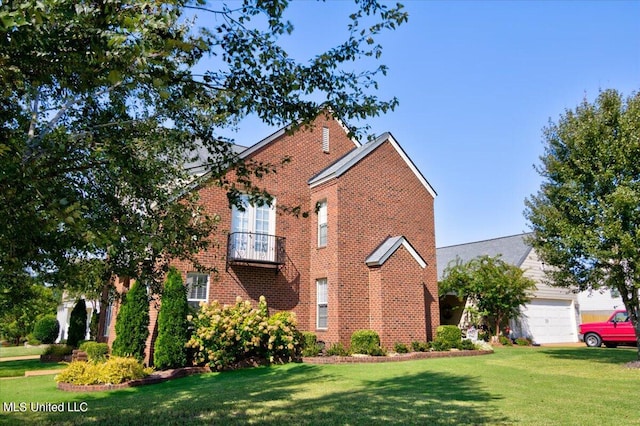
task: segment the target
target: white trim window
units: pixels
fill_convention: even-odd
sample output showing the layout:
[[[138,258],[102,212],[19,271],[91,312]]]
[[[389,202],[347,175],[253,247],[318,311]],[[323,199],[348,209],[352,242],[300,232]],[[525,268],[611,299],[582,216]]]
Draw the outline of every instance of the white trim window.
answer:
[[[326,247],[327,243],[328,214],[327,209],[327,201],[323,200],[318,203],[318,247]]]
[[[276,259],[275,228],[275,223],[276,219],[275,210],[275,198],[272,202],[270,207],[266,202],[262,205],[250,205],[248,196],[244,195],[240,198],[242,205],[243,211],[234,205],[232,208],[232,221],[231,232],[233,236],[232,242],[233,248],[233,257],[242,259],[255,260],[272,261]]]
[[[317,292],[317,329],[328,329],[328,283],[326,278],[316,280]]]
[[[209,275],[201,273],[187,273],[187,299],[191,306],[192,305],[198,306],[200,302],[208,302],[209,284]]]

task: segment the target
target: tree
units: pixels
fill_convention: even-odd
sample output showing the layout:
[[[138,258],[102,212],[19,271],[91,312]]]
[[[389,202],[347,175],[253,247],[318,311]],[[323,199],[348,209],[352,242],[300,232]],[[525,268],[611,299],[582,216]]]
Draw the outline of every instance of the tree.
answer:
[[[43,316],[49,314],[55,314],[57,305],[61,302],[60,292],[44,285],[32,277],[26,276],[23,281],[18,282],[11,286],[0,286],[0,337],[17,345],[21,343],[32,330],[36,321]]]
[[[467,298],[478,310],[483,317],[493,319],[495,326],[495,337],[499,336],[501,323],[519,315],[519,307],[527,303],[530,299],[532,291],[536,289],[535,282],[531,279],[524,276],[523,270],[500,259],[500,257],[481,256],[464,263],[459,258],[447,265],[443,275],[443,279],[439,283],[439,291],[441,295],[454,291],[459,297]]]
[[[212,243],[208,237],[215,225],[215,217],[209,217],[185,184],[194,180],[188,164],[203,163],[212,183],[228,189],[231,203],[236,203],[239,191],[250,193],[253,201],[266,194],[254,183],[258,176],[275,170],[279,165],[246,163],[233,154],[231,140],[224,136],[245,116],[254,115],[273,126],[294,123],[292,130],[310,124],[324,104],[348,123],[394,109],[397,99],[382,101],[370,93],[377,88],[377,78],[387,72],[384,64],[367,71],[356,64],[360,59],[379,60],[383,48],[374,41],[379,32],[393,29],[408,19],[400,4],[391,8],[374,0],[356,1],[345,42],[300,63],[289,56],[280,43],[293,33],[293,25],[284,17],[289,0],[244,0],[233,9],[218,3],[219,10],[210,9],[203,0],[126,0],[115,2],[79,2],[68,0],[11,0],[0,3],[0,221],[0,286],[19,284],[29,273],[43,276],[42,280],[62,286],[74,281],[77,261],[96,258],[106,261],[112,274],[146,280],[157,291],[172,259],[185,259],[201,267],[194,255]],[[197,28],[188,13],[214,14],[213,27]],[[194,68],[204,58],[213,58],[211,68],[199,75]],[[241,185],[235,186],[225,179],[225,173],[232,169],[240,176]]]
[[[75,348],[79,346],[79,342],[86,339],[87,323],[87,317],[86,304],[84,299],[78,299],[78,300],[71,312],[69,322],[67,340],[67,344]]]
[[[116,337],[112,345],[112,354],[118,356],[132,356],[141,361],[145,358],[146,341],[149,334],[149,303],[146,286],[135,281],[124,298],[117,317],[116,326]]]
[[[186,288],[183,283],[181,275],[175,268],[171,268],[167,276],[162,296],[162,302],[158,318],[158,333],[154,350],[154,364],[156,368],[162,369],[182,367],[186,365],[186,344],[190,338],[188,327],[187,316],[189,312],[189,306],[187,301]]]
[[[640,94],[634,93],[625,100],[616,90],[606,90],[601,92],[593,104],[585,100],[574,110],[567,110],[556,123],[551,122],[544,132],[546,147],[537,170],[544,179],[539,192],[526,200],[525,215],[530,222],[533,232],[530,242],[542,260],[548,265],[547,274],[549,282],[554,285],[582,290],[604,288],[618,289],[634,326],[638,344],[638,358],[640,358],[640,170]]]
[[[55,342],[59,335],[60,330],[60,326],[58,321],[55,315],[48,314],[44,316],[37,321],[34,326],[33,331],[33,335],[35,339],[42,343],[47,344],[51,344]]]

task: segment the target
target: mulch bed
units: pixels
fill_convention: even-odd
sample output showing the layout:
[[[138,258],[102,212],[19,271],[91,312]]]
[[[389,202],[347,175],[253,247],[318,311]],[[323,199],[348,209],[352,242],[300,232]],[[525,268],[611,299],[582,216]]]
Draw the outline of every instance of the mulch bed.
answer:
[[[310,364],[334,364],[357,363],[378,363],[397,362],[422,359],[435,358],[445,358],[467,356],[475,356],[492,354],[493,350],[463,350],[459,351],[433,352],[413,352],[405,354],[395,354],[391,356],[334,356],[312,357],[304,357],[302,362]]]

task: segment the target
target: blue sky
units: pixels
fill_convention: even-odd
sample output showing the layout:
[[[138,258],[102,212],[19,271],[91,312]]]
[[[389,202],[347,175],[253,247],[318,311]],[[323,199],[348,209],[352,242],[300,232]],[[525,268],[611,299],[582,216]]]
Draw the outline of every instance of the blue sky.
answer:
[[[377,39],[384,47],[381,62],[389,66],[388,76],[379,78],[381,98],[397,97],[401,105],[394,111],[368,121],[374,134],[390,131],[438,193],[435,212],[437,246],[444,246],[516,234],[530,230],[523,215],[525,198],[538,190],[541,180],[533,168],[543,150],[542,129],[551,120],[556,121],[565,110],[575,108],[585,97],[592,102],[601,89],[614,88],[627,95],[640,89],[640,1],[425,1],[411,0],[402,2],[409,13],[409,22]],[[287,14],[295,28],[293,36],[282,41],[296,59],[304,60],[346,39],[347,16],[353,9],[353,2],[330,0],[325,3],[293,1]],[[237,143],[250,146],[274,130],[248,118],[241,125],[241,131],[235,136]]]

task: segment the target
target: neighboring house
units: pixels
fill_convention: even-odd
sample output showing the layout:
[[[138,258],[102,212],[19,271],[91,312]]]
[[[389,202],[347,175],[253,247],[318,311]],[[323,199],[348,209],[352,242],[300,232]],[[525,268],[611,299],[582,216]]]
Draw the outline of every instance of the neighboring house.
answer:
[[[585,291],[578,293],[578,300],[580,308],[580,321],[581,323],[606,321],[616,309],[625,309],[624,303],[618,291],[605,288],[595,290]]]
[[[296,313],[300,330],[315,331],[319,340],[329,344],[339,342],[348,345],[353,332],[360,329],[374,329],[380,334],[382,345],[389,348],[397,342],[425,341],[432,338],[439,321],[433,203],[436,193],[389,132],[364,145],[352,139],[340,121],[321,114],[312,128],[290,133],[285,127],[238,154],[243,158],[277,165],[287,156],[291,161],[257,183],[275,197],[272,207],[245,205],[245,211],[229,207],[225,191],[217,186],[206,184],[207,174],[201,175],[198,190],[201,201],[210,214],[218,214],[221,219],[213,239],[220,245],[198,255],[206,267],[217,268],[218,273],[199,273],[187,262],[175,262],[188,286],[188,300],[193,304],[215,300],[231,305],[238,296],[256,302],[262,294],[266,297],[270,312],[289,310]],[[284,208],[298,206],[309,215],[297,215],[284,212]],[[158,307],[152,304],[150,345]],[[129,281],[120,278],[117,289],[126,290]],[[115,337],[114,320],[107,335],[110,343]]]
[[[544,266],[533,249],[525,240],[528,234],[517,235],[445,247],[437,249],[438,278],[442,279],[444,271],[448,264],[458,258],[465,262],[477,257],[485,255],[493,257],[501,254],[501,259],[524,270],[524,275],[535,280],[537,288],[530,302],[521,308],[521,316],[511,322],[510,326],[516,336],[529,337],[537,344],[578,342],[577,326],[579,322],[579,313],[578,296],[569,289],[549,286],[543,283],[544,274],[543,270]],[[461,325],[463,307],[455,296],[447,295],[441,301],[441,323]]]
[[[71,313],[77,302],[77,298],[69,298],[66,292],[63,296],[62,302],[58,305],[56,318],[57,318],[60,328],[59,335],[56,341],[58,343],[63,340],[66,340],[68,335],[68,331]],[[87,300],[85,299],[87,315],[86,335],[84,339],[89,340],[90,336],[90,326],[92,315],[98,312],[100,302]],[[84,299],[84,296],[80,297]]]

